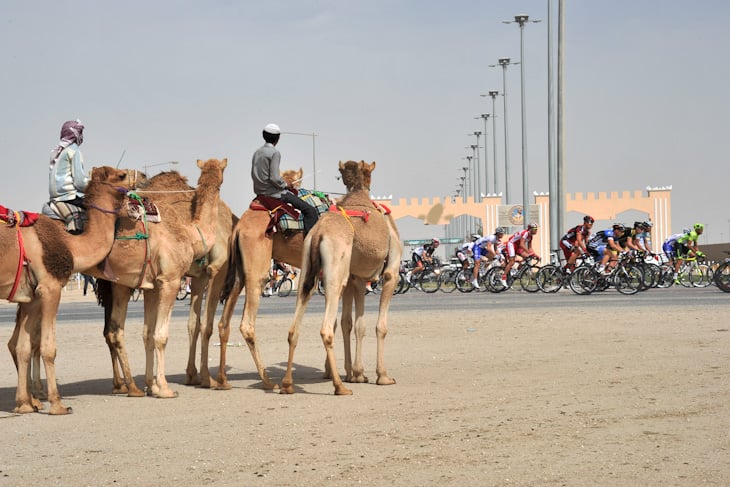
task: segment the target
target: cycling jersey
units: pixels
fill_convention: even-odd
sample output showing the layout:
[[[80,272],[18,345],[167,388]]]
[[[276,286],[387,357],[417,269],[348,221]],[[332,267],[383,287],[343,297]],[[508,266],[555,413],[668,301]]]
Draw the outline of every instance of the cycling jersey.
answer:
[[[631,229],[627,228],[622,236],[615,239],[616,243],[620,246],[624,248],[626,248],[627,240],[630,238],[634,238],[636,234],[635,229],[631,228]]]
[[[529,248],[533,237],[532,233],[529,228],[524,230],[517,232],[510,237],[507,242],[507,250],[509,257],[514,257],[516,253],[516,248],[520,248],[519,246],[519,242],[521,239],[524,243],[525,248]]]
[[[415,249],[412,254],[412,261],[415,263],[421,262],[424,256],[430,258],[436,249],[431,243],[426,245],[422,246]]]
[[[575,244],[578,234],[582,234],[584,242],[588,240],[591,233],[591,230],[585,227],[585,225],[577,225],[569,230],[561,239],[570,243]]]
[[[462,263],[467,259],[468,255],[474,253],[474,249],[476,246],[476,242],[468,242],[458,246],[455,250],[455,255],[459,260]]]
[[[476,241],[473,250],[475,259],[479,259],[482,255],[486,255],[486,248],[488,244],[491,244],[496,255],[500,252],[500,247],[502,243],[495,234],[491,234],[493,235],[488,235],[481,238]]]
[[[692,230],[692,231],[688,233],[682,234],[677,238],[677,242],[682,245],[686,245],[690,243],[690,242],[694,242],[695,244],[698,242],[699,236],[696,231]]]

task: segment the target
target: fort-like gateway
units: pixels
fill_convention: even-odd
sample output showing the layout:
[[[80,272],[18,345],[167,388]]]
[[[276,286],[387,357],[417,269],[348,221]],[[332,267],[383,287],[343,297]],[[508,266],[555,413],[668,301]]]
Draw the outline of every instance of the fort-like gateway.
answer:
[[[506,227],[511,233],[523,227],[523,209],[521,204],[503,204],[501,194],[489,194],[477,203],[473,197],[464,198],[400,199],[396,202],[389,198],[374,197],[374,200],[389,207],[395,220],[410,217],[420,220],[426,225],[448,225],[446,233],[460,239],[466,239],[470,233],[478,231],[490,232],[498,226]],[[620,215],[627,211],[635,211],[641,214],[640,220],[651,220],[654,224],[652,236],[654,250],[658,250],[671,231],[671,186],[665,187],[648,188],[644,191],[623,192],[575,193],[566,195],[565,207],[567,228],[559,230],[559,236],[569,228],[580,223],[583,215],[592,215],[597,221],[594,231],[605,229],[598,224],[604,222],[607,228],[614,220],[632,226],[633,221],[622,221]],[[540,256],[549,256],[550,218],[549,195],[545,193],[533,193],[534,202],[530,207],[528,221],[537,221],[541,229],[532,244]],[[464,231],[449,227],[470,219],[473,223],[469,225],[461,224]]]

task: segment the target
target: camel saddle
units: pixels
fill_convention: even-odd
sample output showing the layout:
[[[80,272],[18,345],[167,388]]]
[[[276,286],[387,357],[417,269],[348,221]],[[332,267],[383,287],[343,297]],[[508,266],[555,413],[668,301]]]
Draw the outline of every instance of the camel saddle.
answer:
[[[162,220],[158,209],[155,203],[146,197],[142,197],[133,192],[129,192],[127,200],[127,212],[129,217],[134,220],[140,220],[146,217],[146,221],[152,223],[158,223]]]
[[[26,211],[14,211],[1,205],[0,206],[0,222],[12,227],[19,226],[19,227],[32,226],[38,219],[40,214]]]
[[[256,211],[268,211],[270,215],[270,220],[267,226],[265,234],[269,237],[279,230],[279,232],[304,231],[304,226],[302,217],[297,209],[279,199],[264,195],[257,195],[255,199],[250,203],[249,208]],[[311,191],[304,189],[298,189],[298,195],[300,198],[316,208],[320,215],[327,212],[330,204],[328,196],[319,192]]]

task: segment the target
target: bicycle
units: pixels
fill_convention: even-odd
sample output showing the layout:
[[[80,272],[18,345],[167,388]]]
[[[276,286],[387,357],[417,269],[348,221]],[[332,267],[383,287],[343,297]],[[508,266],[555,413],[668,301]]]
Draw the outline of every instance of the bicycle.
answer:
[[[581,286],[570,286],[570,281],[573,274],[581,269],[586,267],[593,268],[595,264],[594,258],[588,254],[583,254],[577,261],[572,271],[568,271],[563,263],[565,260],[558,260],[557,264],[547,264],[538,271],[536,279],[538,287],[542,292],[549,293],[553,293],[557,292],[564,287],[570,287],[573,292],[580,295],[587,294]]]
[[[287,297],[291,294],[293,287],[293,278],[295,278],[297,274],[295,271],[285,271],[279,279],[278,275],[279,273],[277,270],[277,278],[274,283],[274,287],[271,287],[268,282],[265,288],[264,293],[266,296],[266,290],[271,289],[271,295],[277,294],[280,297]]]
[[[457,284],[456,280],[458,273],[459,275],[460,267],[456,264],[452,263],[441,268],[441,273],[440,277],[441,281],[441,285],[440,290],[446,293],[450,293],[457,289]]]
[[[713,279],[717,287],[721,290],[727,293],[730,293],[730,258],[718,266],[714,273]]]
[[[644,285],[644,275],[643,271],[639,266],[632,262],[633,257],[627,252],[623,252],[619,255],[618,262],[610,270],[606,269],[601,272],[590,266],[586,266],[576,270],[571,276],[569,284],[572,290],[578,294],[589,294],[595,291],[602,291],[612,286],[619,292],[626,295],[631,295],[637,293]]]
[[[676,280],[684,287],[696,287],[703,288],[709,286],[713,281],[713,273],[711,267],[707,264],[699,262],[704,262],[704,254],[691,256],[684,256],[680,265]]]
[[[507,277],[506,284],[502,282],[501,277],[504,271],[503,266],[494,266],[490,268],[485,276],[485,283],[488,287],[490,291],[498,293],[511,288],[515,282],[519,282],[523,290],[533,293],[540,290],[538,286],[536,277],[540,268],[535,264],[539,259],[535,256],[528,256],[524,261],[515,264]]]
[[[182,277],[180,283],[176,297],[176,300],[181,301],[186,299],[190,294],[190,289],[189,284],[186,277]]]

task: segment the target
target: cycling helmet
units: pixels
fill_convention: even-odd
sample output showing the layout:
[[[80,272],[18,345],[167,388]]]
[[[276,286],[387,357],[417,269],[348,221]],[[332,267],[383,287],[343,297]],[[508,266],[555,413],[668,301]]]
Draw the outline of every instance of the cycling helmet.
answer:
[[[695,223],[693,227],[695,231],[703,231],[704,227],[705,226],[701,223]]]
[[[588,223],[592,224],[596,221],[595,220],[592,216],[586,215],[583,219],[584,223]]]
[[[648,220],[643,222],[643,225],[645,229],[651,229],[653,227],[653,223],[650,221]]]
[[[613,230],[625,232],[626,228],[623,224],[619,223],[617,223],[613,225]]]
[[[538,224],[534,222],[530,223],[529,223],[527,228],[531,230],[534,229],[538,229]]]
[[[440,244],[440,240],[437,238],[432,238],[431,243],[434,244]]]
[[[477,234],[472,234],[471,237],[472,241],[475,241],[480,239],[481,237],[481,235]]]
[[[497,227],[495,230],[494,234],[505,234],[506,232],[505,228],[503,227]]]
[[[683,234],[687,234],[691,233],[691,230],[692,229],[684,227],[686,228],[683,228],[682,232]]]
[[[634,224],[634,228],[641,228],[641,229],[645,228],[645,227],[643,222],[635,221]]]

